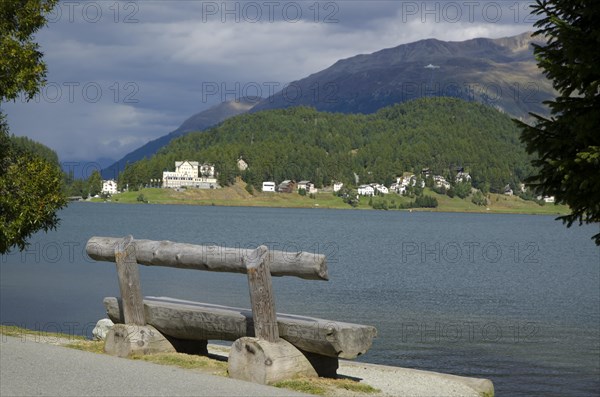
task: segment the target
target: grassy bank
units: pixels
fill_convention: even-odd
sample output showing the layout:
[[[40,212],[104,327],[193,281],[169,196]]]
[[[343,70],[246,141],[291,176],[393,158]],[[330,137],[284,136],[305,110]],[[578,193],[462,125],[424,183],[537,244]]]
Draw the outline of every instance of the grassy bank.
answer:
[[[141,199],[150,204],[175,204],[229,206],[270,207],[299,208],[351,208],[339,198],[330,193],[317,194],[314,199],[307,196],[302,196],[296,193],[292,194],[266,193],[255,191],[253,195],[246,191],[244,182],[239,182],[232,186],[219,189],[190,189],[178,191],[170,189],[149,188],[134,192],[133,191],[117,194],[112,197],[112,202],[125,203],[142,203]],[[95,199],[92,201],[105,201],[99,199]]]
[[[323,193],[318,193],[312,197],[295,194],[264,193],[256,191],[252,194],[245,190],[245,182],[239,181],[235,185],[219,189],[204,190],[196,189],[190,189],[178,191],[171,189],[148,188],[114,195],[110,201],[118,203],[157,204],[174,204],[228,206],[299,208],[314,208],[353,209],[348,204],[344,203],[342,199],[329,192]],[[495,194],[489,194],[489,206],[478,206],[472,203],[470,197],[463,199],[438,194],[425,188],[425,194],[435,197],[440,205],[435,209],[413,209],[413,211],[491,213],[535,214],[550,215],[563,215],[569,213],[568,206],[550,204],[540,205],[532,201],[525,201],[518,197]],[[392,210],[410,202],[414,199],[393,194],[374,198],[373,200],[386,202],[386,206]],[[369,197],[362,197],[357,209],[371,209]],[[93,199],[97,202],[105,202],[101,199]]]

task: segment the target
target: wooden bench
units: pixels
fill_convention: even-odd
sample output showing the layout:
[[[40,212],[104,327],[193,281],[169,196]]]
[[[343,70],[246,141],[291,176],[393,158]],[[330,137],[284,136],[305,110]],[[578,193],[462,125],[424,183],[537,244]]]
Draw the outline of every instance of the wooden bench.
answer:
[[[255,250],[186,244],[166,241],[135,240],[129,236],[124,238],[93,237],[87,242],[86,251],[93,260],[116,262],[121,298],[107,297],[104,301],[108,316],[116,323],[107,336],[104,350],[110,354],[124,356],[164,351],[177,351],[206,354],[207,340],[221,340],[234,341],[228,360],[229,373],[231,377],[262,383],[268,383],[297,376],[335,376],[339,358],[351,359],[365,353],[370,347],[377,332],[375,327],[293,315],[276,313],[270,276],[294,276],[310,280],[328,280],[326,256],[304,252],[293,253],[269,250],[262,245]],[[160,297],[142,297],[138,264],[222,272],[247,273],[252,310]]]

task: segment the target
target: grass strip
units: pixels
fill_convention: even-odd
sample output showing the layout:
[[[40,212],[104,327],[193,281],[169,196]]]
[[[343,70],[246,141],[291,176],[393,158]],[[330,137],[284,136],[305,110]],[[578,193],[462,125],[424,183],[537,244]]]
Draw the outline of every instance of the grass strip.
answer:
[[[318,395],[337,395],[336,391],[348,391],[360,394],[369,394],[378,393],[381,391],[366,384],[356,381],[348,379],[314,378],[300,378],[296,379],[286,380],[273,383],[272,386],[283,388],[300,392]]]

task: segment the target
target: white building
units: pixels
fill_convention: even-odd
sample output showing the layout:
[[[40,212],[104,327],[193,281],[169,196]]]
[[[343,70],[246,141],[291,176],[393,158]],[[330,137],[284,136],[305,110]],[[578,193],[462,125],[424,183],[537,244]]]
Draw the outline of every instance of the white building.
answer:
[[[101,193],[103,194],[107,194],[111,195],[117,193],[117,183],[116,181],[111,179],[112,180],[103,180],[102,183],[102,188]]]
[[[450,189],[451,188],[451,184],[442,176],[438,175],[434,175],[433,178],[435,187],[440,188],[442,187],[446,189]]]
[[[468,182],[472,179],[469,173],[462,172],[458,172],[455,179],[456,182]]]
[[[397,177],[396,180],[397,184],[399,184],[406,187],[410,185],[412,180],[416,177],[412,174],[405,174],[405,175],[401,177]]]
[[[394,183],[390,186],[390,190],[398,194],[402,195],[406,193],[406,189],[408,188],[400,183]]]
[[[237,162],[237,166],[238,170],[243,171],[247,170],[248,166],[248,164],[240,157]]]
[[[382,194],[389,194],[389,189],[383,185],[379,184],[371,184],[371,185],[375,191],[377,191]]]
[[[553,196],[544,196],[543,199],[544,202],[547,203],[555,203],[555,197]]]
[[[166,188],[192,187],[203,188],[212,188],[216,187],[217,183],[215,176],[215,170],[214,165],[208,164],[204,164],[200,165],[199,162],[193,161],[176,161],[175,164],[176,168],[175,172],[163,171],[163,187]]]
[[[362,185],[358,187],[358,195],[367,196],[373,196],[375,191],[373,187],[369,185]]]
[[[416,186],[417,182],[417,178],[414,174],[406,173],[401,177],[397,177],[397,183],[400,184],[405,187],[412,186]],[[420,184],[423,189],[425,187],[425,183],[422,179]]]
[[[300,181],[297,185],[297,189],[298,191],[302,190],[305,190],[307,194],[316,194],[317,190],[313,183],[309,181]]]
[[[524,183],[520,183],[519,186],[520,191],[524,193],[525,192],[527,191],[526,185]]]
[[[262,191],[265,192],[275,192],[276,186],[275,182],[267,181],[262,183]]]
[[[340,191],[342,189],[343,185],[343,183],[341,182],[334,182],[333,187],[333,191],[336,192]]]

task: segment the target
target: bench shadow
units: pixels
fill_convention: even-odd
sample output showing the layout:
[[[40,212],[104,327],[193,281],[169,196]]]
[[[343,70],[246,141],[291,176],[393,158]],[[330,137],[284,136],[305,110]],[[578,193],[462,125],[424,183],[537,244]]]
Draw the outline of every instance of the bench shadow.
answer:
[[[349,380],[357,382],[360,382],[364,379],[362,378],[355,377],[351,376],[343,375],[337,374],[339,375],[336,375],[335,379],[342,379]]]
[[[223,355],[217,354],[207,353],[209,354],[205,355],[207,357],[214,360],[222,362],[226,362],[228,361],[228,357]]]

